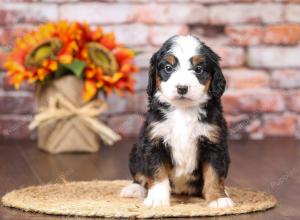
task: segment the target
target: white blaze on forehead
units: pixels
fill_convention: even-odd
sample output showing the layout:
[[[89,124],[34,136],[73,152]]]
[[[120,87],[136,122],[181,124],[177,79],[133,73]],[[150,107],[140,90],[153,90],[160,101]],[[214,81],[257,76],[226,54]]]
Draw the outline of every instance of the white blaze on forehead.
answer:
[[[208,98],[205,92],[205,85],[201,84],[198,80],[195,74],[194,70],[191,69],[191,58],[196,55],[199,55],[199,50],[201,47],[201,42],[196,38],[192,36],[188,35],[189,36],[177,36],[172,39],[172,44],[170,49],[168,52],[176,57],[179,63],[179,64],[172,73],[167,81],[162,81],[160,85],[163,98],[177,106],[188,107],[197,106],[201,103],[205,102]],[[186,100],[177,100],[179,97],[177,90],[177,85],[183,85],[188,87],[188,91],[185,95]]]
[[[178,60],[180,65],[183,67],[185,65],[191,66],[190,65],[190,58],[196,55],[201,46],[201,43],[194,37],[190,35],[186,35],[188,36],[178,36],[173,39],[173,43],[174,43],[171,48],[170,51]]]

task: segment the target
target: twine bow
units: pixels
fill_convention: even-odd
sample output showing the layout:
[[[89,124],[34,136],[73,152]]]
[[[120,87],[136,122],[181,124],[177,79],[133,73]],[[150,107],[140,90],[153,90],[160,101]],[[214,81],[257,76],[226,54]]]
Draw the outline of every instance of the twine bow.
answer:
[[[67,118],[75,115],[79,117],[85,124],[95,132],[99,134],[102,139],[106,144],[111,145],[117,141],[121,139],[121,137],[111,129],[103,123],[95,118],[95,117],[99,115],[105,111],[107,107],[106,103],[100,100],[95,100],[88,103],[81,107],[77,107],[60,95],[56,95],[56,96],[49,98],[49,106],[41,108],[39,113],[34,117],[33,121],[29,124],[29,129],[34,129],[42,123],[47,122],[51,120],[58,120]]]

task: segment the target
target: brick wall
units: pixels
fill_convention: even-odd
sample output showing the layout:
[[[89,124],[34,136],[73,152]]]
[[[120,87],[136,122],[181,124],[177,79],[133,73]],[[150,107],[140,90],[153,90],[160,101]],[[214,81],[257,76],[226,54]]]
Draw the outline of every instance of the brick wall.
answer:
[[[111,110],[102,118],[124,136],[136,135],[142,123],[146,105],[145,89],[147,82],[147,70],[149,58],[159,45],[170,36],[179,33],[191,33],[197,35],[218,53],[222,58],[222,64],[228,83],[228,87],[223,99],[223,103],[232,138],[248,138],[257,139],[269,136],[283,136],[300,137],[300,44],[300,0],[189,0],[159,0],[155,1],[145,0],[109,0],[105,1],[51,0],[1,0],[0,5],[0,62],[2,63],[15,38],[41,22],[61,19],[78,20],[103,25],[106,29],[115,31],[119,40],[134,48],[144,52],[135,60],[142,70],[136,75],[137,81],[136,94],[122,98],[113,96],[109,99]],[[23,85],[20,91],[15,91],[8,85],[5,77],[1,73],[0,88],[0,135],[10,138],[22,138],[35,137],[27,130],[27,125],[36,109],[31,86]]]

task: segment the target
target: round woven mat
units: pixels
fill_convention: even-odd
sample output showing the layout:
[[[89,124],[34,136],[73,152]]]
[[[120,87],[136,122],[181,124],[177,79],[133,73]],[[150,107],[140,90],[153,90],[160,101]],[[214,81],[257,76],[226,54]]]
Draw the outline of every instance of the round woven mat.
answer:
[[[114,181],[101,181],[79,182],[74,182],[41,186],[33,186],[13,191],[8,193],[2,198],[2,202],[5,206],[18,208],[27,211],[31,211],[49,214],[63,215],[86,216],[111,217],[136,218],[165,217],[180,217],[203,216],[215,216],[233,214],[238,214],[264,210],[268,209],[276,205],[276,199],[271,195],[263,192],[234,188],[227,188],[227,191],[237,206],[232,208],[216,209],[207,207],[207,203],[203,199],[194,197],[172,196],[171,202],[171,206],[166,208],[148,208],[142,206],[142,199],[126,198],[120,198],[119,195],[121,188],[131,183],[130,181],[122,180]]]

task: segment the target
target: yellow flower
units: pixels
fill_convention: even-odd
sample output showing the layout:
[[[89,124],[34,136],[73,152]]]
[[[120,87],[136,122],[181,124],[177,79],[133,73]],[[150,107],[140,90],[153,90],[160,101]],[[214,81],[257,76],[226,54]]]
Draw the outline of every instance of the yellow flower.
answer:
[[[97,88],[95,82],[94,82],[90,80],[86,80],[84,84],[83,97],[84,101],[88,101],[92,99],[95,96],[97,92]]]
[[[73,57],[72,56],[68,54],[63,54],[65,55],[61,55],[59,58],[59,61],[64,64],[69,64],[73,61]]]
[[[52,71],[56,71],[58,67],[58,65],[57,61],[49,60],[45,60],[43,63],[42,67],[43,65],[43,67]]]

